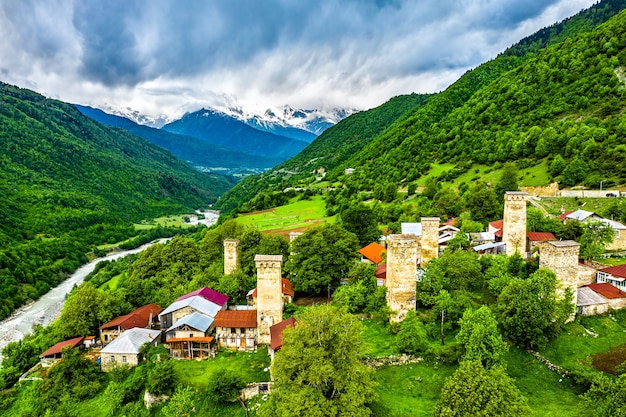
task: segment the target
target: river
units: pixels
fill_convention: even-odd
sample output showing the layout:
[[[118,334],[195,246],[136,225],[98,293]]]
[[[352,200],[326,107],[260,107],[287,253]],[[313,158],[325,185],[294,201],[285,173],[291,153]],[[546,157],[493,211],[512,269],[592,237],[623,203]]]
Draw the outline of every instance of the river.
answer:
[[[132,250],[120,251],[111,254],[94,260],[80,267],[67,279],[31,304],[20,308],[8,318],[0,322],[0,364],[2,360],[1,351],[8,343],[21,340],[27,334],[31,332],[33,325],[40,324],[45,327],[60,315],[67,295],[75,285],[82,283],[85,277],[94,270],[98,262],[109,261],[140,252],[155,243],[163,243],[169,239],[161,239],[146,244]],[[206,218],[198,221],[196,217],[196,223],[201,223],[209,226],[215,223],[220,213],[216,211],[207,211],[202,213]]]

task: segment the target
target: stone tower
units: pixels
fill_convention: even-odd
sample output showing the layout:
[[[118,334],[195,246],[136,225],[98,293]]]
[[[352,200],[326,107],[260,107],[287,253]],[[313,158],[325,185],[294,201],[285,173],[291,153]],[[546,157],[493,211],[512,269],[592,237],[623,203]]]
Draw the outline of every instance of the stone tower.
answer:
[[[506,244],[506,253],[509,257],[517,252],[525,258],[526,246],[526,203],[528,195],[526,192],[506,191],[504,199],[503,235],[502,241]]]
[[[270,327],[282,321],[283,309],[282,284],[282,255],[262,255],[256,254],[255,259],[257,274],[257,298],[256,302],[257,310],[257,332],[258,336],[257,340],[259,344],[269,344],[271,340],[270,333]]]
[[[416,305],[416,280],[417,258],[417,236],[412,234],[387,235],[387,273],[386,284],[388,288],[387,295],[387,301],[388,305],[395,313],[389,320],[396,322],[402,321],[409,310],[415,309]]]
[[[562,295],[566,288],[570,288],[574,296],[573,301],[574,305],[577,305],[577,295],[579,271],[578,270],[578,259],[580,244],[572,240],[566,240],[564,241],[554,241],[544,242],[540,247],[540,260],[539,267],[548,269],[554,272],[562,287],[559,291]]]
[[[239,267],[239,239],[225,239],[223,245],[224,243],[224,274],[226,275],[230,274],[234,271]]]
[[[440,218],[436,217],[422,217],[421,220],[422,229],[421,244],[421,267],[423,267],[431,260],[438,257],[438,246],[439,232]]]

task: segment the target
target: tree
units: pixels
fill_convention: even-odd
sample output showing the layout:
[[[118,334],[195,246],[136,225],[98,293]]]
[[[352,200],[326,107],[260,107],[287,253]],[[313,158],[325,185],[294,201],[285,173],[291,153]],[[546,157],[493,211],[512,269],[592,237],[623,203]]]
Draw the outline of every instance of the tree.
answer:
[[[153,395],[172,395],[177,384],[177,378],[174,369],[172,360],[168,359],[160,359],[153,364],[151,369],[148,372],[148,376],[146,389]]]
[[[189,416],[195,408],[194,395],[194,390],[192,387],[184,385],[178,385],[172,397],[163,408],[160,412],[166,417],[174,417]]]
[[[241,375],[231,370],[227,369],[221,372],[215,372],[210,378],[208,384],[208,391],[213,394],[217,401],[223,403],[235,401],[239,397],[241,389],[247,386]]]
[[[557,336],[562,326],[574,311],[573,296],[570,290],[566,290],[563,297],[558,294],[557,289],[560,284],[553,272],[547,269],[539,269],[527,279],[514,278],[503,290],[498,298],[496,306],[496,315],[503,330],[503,335],[511,342],[529,348],[534,348],[542,345]]]
[[[586,176],[588,171],[588,167],[586,163],[581,159],[576,156],[565,168],[562,172],[562,184],[566,186],[572,186],[577,184],[584,180]]]
[[[423,323],[418,319],[415,311],[410,309],[405,318],[400,324],[400,329],[396,337],[396,342],[400,352],[412,355],[419,355],[427,352],[429,346],[427,333]]]
[[[290,275],[290,279],[296,292],[317,293],[325,292],[329,286],[335,288],[343,277],[347,274],[357,257],[359,246],[357,237],[336,224],[325,224],[307,230],[300,236],[292,242],[292,253],[285,265],[285,269]]]
[[[259,417],[316,416],[343,416],[347,417],[371,416],[371,411],[368,404],[376,399],[372,372],[361,362],[362,334],[362,325],[356,317],[329,305],[320,305],[304,310],[295,328],[288,328],[284,331],[282,348],[275,356],[273,366],[274,387],[268,400],[259,410]]]
[[[378,227],[378,223],[373,211],[371,208],[360,203],[359,204],[353,205],[342,211],[340,215],[341,219],[341,223],[344,229],[355,234],[359,240],[359,243],[362,247],[377,241],[380,237],[381,233]]]
[[[613,242],[615,235],[614,229],[609,225],[600,221],[589,221],[583,225],[583,232],[580,238],[580,256],[588,260],[596,258],[603,254],[607,245]]]
[[[436,193],[433,198],[433,208],[437,216],[450,216],[455,217],[459,215],[463,209],[463,202],[456,191],[451,187],[446,187]]]
[[[566,164],[564,160],[560,154],[557,154],[554,158],[550,164],[549,170],[551,175],[555,177],[561,174],[565,168]]]
[[[501,211],[496,194],[493,189],[488,188],[483,184],[478,184],[472,188],[467,199],[467,208],[470,210],[473,220],[483,223],[496,219]]]
[[[480,362],[485,368],[489,369],[495,366],[503,366],[505,362],[504,357],[507,347],[503,340],[498,328],[498,324],[490,309],[486,306],[482,306],[477,310],[466,310],[460,321],[460,330],[457,336],[457,340],[464,346],[465,350],[464,360]]]
[[[530,415],[531,411],[526,400],[502,367],[496,367],[486,370],[479,361],[463,361],[453,375],[446,380],[442,389],[442,393],[434,412],[434,417],[507,417],[514,416],[518,417]]]
[[[596,379],[589,390],[583,395],[585,406],[580,408],[580,417],[613,417],[626,415],[626,373],[617,378],[613,379],[604,375]]]
[[[100,323],[98,319],[99,304],[98,301],[100,297],[99,291],[90,283],[86,282],[79,286],[68,298],[65,304],[59,321],[62,335],[67,338],[78,336],[87,336],[95,333]]]
[[[515,164],[511,162],[504,163],[502,174],[500,180],[495,187],[495,192],[500,200],[502,199],[506,191],[514,191],[518,190],[518,173],[517,168]]]

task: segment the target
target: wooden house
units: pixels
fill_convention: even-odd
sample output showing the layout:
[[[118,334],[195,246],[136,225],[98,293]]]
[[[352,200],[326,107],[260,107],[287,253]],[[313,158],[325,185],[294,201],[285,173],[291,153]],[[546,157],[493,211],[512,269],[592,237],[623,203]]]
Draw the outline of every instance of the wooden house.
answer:
[[[218,348],[223,348],[241,350],[251,350],[255,348],[257,343],[257,310],[222,310],[217,313],[215,320],[215,324],[217,344]]]

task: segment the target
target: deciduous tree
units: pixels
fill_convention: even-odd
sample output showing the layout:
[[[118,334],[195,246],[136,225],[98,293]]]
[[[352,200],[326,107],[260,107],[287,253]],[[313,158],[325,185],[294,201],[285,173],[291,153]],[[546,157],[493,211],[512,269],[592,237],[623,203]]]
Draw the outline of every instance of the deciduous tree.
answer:
[[[506,346],[499,331],[497,322],[488,306],[483,306],[476,310],[466,310],[460,321],[460,330],[457,336],[457,340],[464,346],[465,352],[464,359],[470,361],[478,361],[486,368],[490,368],[504,365],[504,356],[507,350]]]

